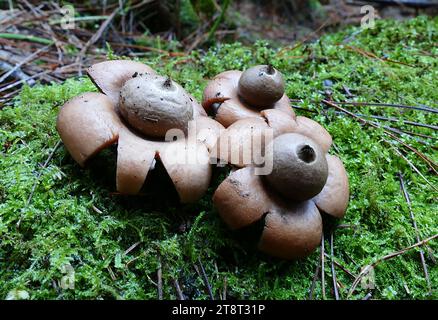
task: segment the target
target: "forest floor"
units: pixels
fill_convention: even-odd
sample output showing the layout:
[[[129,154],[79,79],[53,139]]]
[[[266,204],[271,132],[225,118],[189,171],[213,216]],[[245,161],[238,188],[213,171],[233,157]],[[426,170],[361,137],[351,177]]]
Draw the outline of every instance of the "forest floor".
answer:
[[[115,194],[114,149],[98,157],[91,169],[80,169],[60,143],[54,124],[60,107],[69,99],[83,92],[97,90],[88,78],[74,75],[64,82],[45,85],[26,86],[0,110],[0,297],[29,297],[33,299],[156,299],[161,290],[165,299],[177,299],[177,283],[186,299],[228,298],[271,299],[336,299],[334,284],[340,299],[438,299],[438,281],[437,165],[438,61],[438,18],[420,17],[402,22],[387,20],[377,21],[374,29],[347,28],[337,33],[324,35],[312,43],[299,43],[293,46],[274,47],[263,41],[247,46],[238,43],[215,46],[205,52],[199,50],[172,56],[158,49],[139,59],[161,73],[168,75],[200,100],[208,79],[225,70],[242,69],[268,61],[285,75],[286,92],[292,101],[297,114],[308,116],[324,125],[333,137],[334,145],[331,151],[343,160],[350,179],[351,199],[345,218],[333,229],[326,232],[324,245],[304,260],[284,261],[265,256],[225,227],[212,206],[211,195],[224,176],[218,172],[207,194],[197,204],[182,206],[170,202],[157,191],[149,190],[141,197],[123,197]],[[118,58],[109,49],[107,59]],[[66,286],[66,279],[75,286]],[[371,273],[361,272],[366,267]]]

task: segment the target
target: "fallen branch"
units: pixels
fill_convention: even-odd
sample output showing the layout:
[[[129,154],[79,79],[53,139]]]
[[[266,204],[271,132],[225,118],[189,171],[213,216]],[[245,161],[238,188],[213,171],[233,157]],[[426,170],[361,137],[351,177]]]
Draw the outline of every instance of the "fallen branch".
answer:
[[[420,133],[399,129],[401,128],[396,128],[388,126],[381,126],[384,128],[396,133],[401,134],[406,134],[412,136],[418,136],[423,138],[436,140],[437,138]],[[368,117],[386,121],[398,122],[398,120],[394,118],[389,118],[373,115],[366,115],[359,113],[351,113],[359,117]],[[438,130],[438,126],[435,126],[422,123],[403,120],[403,123],[419,127],[423,127],[435,130]],[[292,105],[293,109],[301,110],[307,112],[319,114],[319,111],[301,107],[300,106]],[[339,115],[343,115],[346,113],[338,111],[335,111],[335,114]],[[417,138],[416,140],[420,142]]]
[[[95,34],[92,36],[81,50],[77,58],[76,62],[79,63],[79,73],[81,76],[82,61],[89,47],[99,40],[103,33],[106,29],[119,10],[119,8],[116,8],[111,14],[101,25]]]
[[[12,76],[19,79],[23,82],[28,80],[31,77],[25,73],[18,67],[12,65],[6,62],[0,61],[0,70],[4,70]]]
[[[47,50],[50,46],[46,46],[44,47],[39,49],[21,61],[17,64],[11,69],[0,77],[0,83],[1,83],[5,80],[18,69],[23,65],[31,61],[36,58],[43,52]]]

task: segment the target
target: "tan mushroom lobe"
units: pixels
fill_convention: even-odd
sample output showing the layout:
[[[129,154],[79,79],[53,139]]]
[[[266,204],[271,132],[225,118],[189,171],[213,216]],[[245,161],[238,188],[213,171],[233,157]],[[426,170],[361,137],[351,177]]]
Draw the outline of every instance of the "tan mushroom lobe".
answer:
[[[332,137],[325,128],[315,121],[306,117],[300,116],[296,116],[296,122],[298,125],[294,130],[295,133],[299,133],[312,139],[320,145],[324,152],[328,152],[331,146],[332,142]]]
[[[116,184],[118,191],[124,194],[137,194],[140,190],[144,183],[153,163],[156,154],[157,144],[156,142],[149,141],[137,136],[126,128],[123,128],[120,132],[117,154],[117,161]]]
[[[158,152],[159,158],[172,181],[182,203],[191,203],[197,201],[204,195],[208,188],[211,179],[212,169],[209,160],[208,152],[207,148],[204,144],[197,142],[193,144],[183,140],[166,144],[162,143]]]
[[[100,91],[108,96],[115,106],[118,104],[120,91],[125,82],[136,76],[146,74],[157,74],[153,69],[142,63],[128,60],[111,60],[94,64],[87,69],[87,74],[99,89]]]
[[[287,205],[278,206],[276,201],[274,208],[272,208],[265,218],[265,226],[259,244],[259,249],[264,252],[277,257],[285,259],[293,259],[305,257],[315,250],[319,243],[322,235],[322,220],[319,211],[312,201],[306,201],[296,204],[290,203]]]
[[[248,118],[237,121],[221,133],[211,153],[212,156],[238,167],[254,164],[254,161],[259,160],[255,157],[264,155],[264,145],[270,142],[268,132],[269,128],[266,122],[262,118],[259,117],[255,118]]]
[[[221,73],[216,76],[209,82],[204,90],[203,97],[202,105],[208,113],[211,111],[211,108],[214,103],[221,103],[232,98],[237,97],[237,85],[240,77],[242,73],[241,71],[232,70]]]
[[[210,81],[204,91],[202,105],[206,111],[225,127],[227,127],[239,120],[251,117],[258,117],[260,110],[242,100],[237,94],[238,82],[243,72],[233,70],[231,71],[227,71],[219,74]],[[295,118],[295,114],[286,95],[283,95],[279,100],[272,104],[269,108],[280,110]]]
[[[266,121],[270,128],[272,128],[274,132],[274,138],[282,134],[296,132],[298,124],[295,120],[295,116],[285,113],[277,109],[266,109],[262,111],[261,110],[260,114]]]
[[[337,218],[342,218],[344,215],[348,205],[349,199],[349,186],[347,173],[341,161],[337,156],[327,155],[328,171],[328,176],[326,184],[322,190],[313,200],[320,210]]]
[[[84,166],[87,160],[105,148],[117,142],[119,135],[119,130],[122,125],[112,102],[106,95],[99,93],[85,93],[68,101],[61,109],[57,118],[57,130],[65,146],[75,161]]]
[[[213,201],[217,209],[219,214],[228,226],[232,229],[238,229],[251,224],[259,220],[264,214],[270,210],[272,200],[266,192],[260,177],[254,174],[254,168],[249,167],[238,170],[230,174],[219,186],[215,192],[213,197]]]

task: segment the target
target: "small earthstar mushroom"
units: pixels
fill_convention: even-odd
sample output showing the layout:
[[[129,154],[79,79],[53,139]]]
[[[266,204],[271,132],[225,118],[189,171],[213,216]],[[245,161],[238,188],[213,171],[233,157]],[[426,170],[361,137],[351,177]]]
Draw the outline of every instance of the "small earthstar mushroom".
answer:
[[[233,167],[230,175],[219,185],[213,196],[213,202],[220,216],[231,229],[237,230],[260,223],[265,224],[260,233],[257,248],[267,254],[284,259],[295,259],[307,256],[320,244],[323,228],[322,213],[341,219],[346,211],[349,199],[348,177],[342,162],[338,157],[327,154],[332,142],[330,134],[321,126],[314,121],[304,117],[291,117],[276,109],[267,109],[262,111],[255,117],[238,120],[221,133],[211,155],[227,163]],[[265,160],[272,158],[272,171],[262,175],[256,174],[259,164],[252,162],[242,162],[242,149],[253,144],[255,135],[264,130],[271,132],[272,140],[264,139],[267,147],[261,147],[265,152]],[[235,148],[222,148],[233,144]]]
[[[206,111],[225,127],[228,127],[238,120],[251,117],[257,117],[261,109],[273,109],[281,111],[291,117],[295,118],[295,114],[291,106],[288,98],[284,93],[284,82],[281,73],[269,65],[262,65],[253,67],[243,72],[235,70],[225,71],[215,76],[208,84],[204,91],[202,105]]]
[[[256,107],[265,109],[277,102],[284,94],[285,86],[282,74],[271,65],[259,65],[250,68],[243,72],[239,80],[238,87],[238,94],[247,102],[251,105]]]

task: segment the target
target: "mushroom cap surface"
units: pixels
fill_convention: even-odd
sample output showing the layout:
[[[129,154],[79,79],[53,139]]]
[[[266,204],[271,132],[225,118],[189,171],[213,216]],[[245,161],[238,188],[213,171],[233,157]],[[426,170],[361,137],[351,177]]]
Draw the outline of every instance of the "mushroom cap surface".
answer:
[[[295,201],[301,201],[310,199],[321,192],[327,180],[328,172],[328,166],[325,154],[318,144],[308,137],[294,133],[289,133],[278,136],[272,141],[272,145],[268,146],[265,157],[271,159],[273,164],[272,172],[265,177],[269,184],[279,193],[288,199]]]
[[[250,68],[244,71],[241,76],[238,83],[238,94],[247,102],[252,106],[260,108],[267,108],[279,100],[284,94],[285,85],[283,77],[281,73],[270,65],[259,65]]]
[[[188,128],[188,122],[193,119],[193,107],[192,100],[182,87],[168,78],[156,75],[145,75],[138,76],[127,81],[121,89],[120,96],[119,110],[127,122],[145,135],[156,137],[164,137],[167,132],[172,129],[179,129],[186,133]]]

